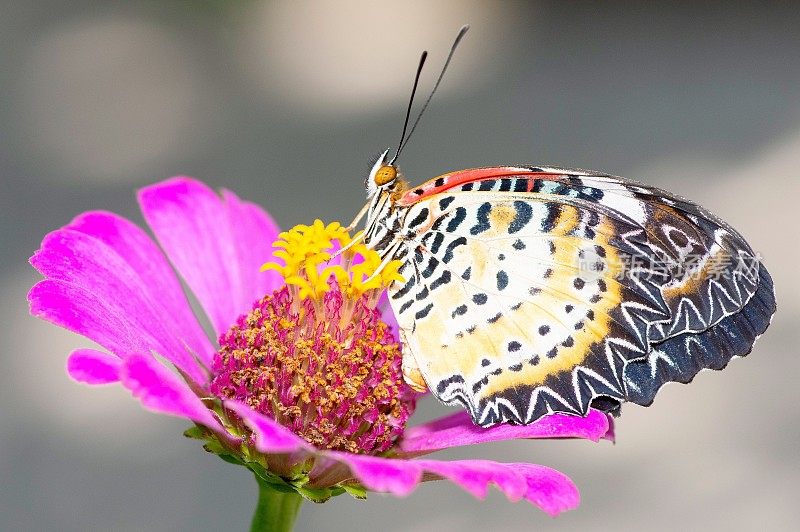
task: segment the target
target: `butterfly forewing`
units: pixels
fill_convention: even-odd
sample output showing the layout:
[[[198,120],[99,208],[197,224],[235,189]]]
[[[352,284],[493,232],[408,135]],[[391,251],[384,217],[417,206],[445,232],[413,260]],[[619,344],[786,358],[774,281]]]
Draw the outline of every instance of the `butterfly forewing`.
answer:
[[[404,243],[402,272],[408,282],[391,287],[390,299],[402,331],[408,375],[418,371],[431,391],[444,402],[464,404],[478,424],[489,425],[500,422],[529,423],[551,411],[584,414],[592,404],[611,409],[627,399],[647,404],[664,381],[689,380],[700,368],[720,366],[763,331],[774,307],[767,275],[756,267],[739,269],[736,260],[753,259],[752,251],[737,233],[698,206],[659,190],[601,174],[553,169],[509,167],[463,171],[436,178],[402,196],[397,204],[406,210],[396,237]],[[714,328],[733,330],[725,320],[742,312],[760,284],[767,295],[758,310],[750,313],[747,334],[735,338]],[[687,364],[685,353],[703,351],[703,361]],[[692,335],[690,345],[680,335]]]

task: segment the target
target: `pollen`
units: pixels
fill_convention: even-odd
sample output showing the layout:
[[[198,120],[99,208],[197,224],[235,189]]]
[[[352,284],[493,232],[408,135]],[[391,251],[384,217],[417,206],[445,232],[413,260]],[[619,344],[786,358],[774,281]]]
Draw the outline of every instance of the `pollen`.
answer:
[[[366,296],[350,302],[335,281],[332,277],[319,305],[311,298],[304,299],[296,310],[288,285],[263,298],[227,332],[220,337],[220,350],[214,357],[211,391],[221,398],[237,400],[274,419],[317,447],[363,454],[376,454],[387,450],[402,433],[415,405],[415,393],[403,380],[401,347]]]

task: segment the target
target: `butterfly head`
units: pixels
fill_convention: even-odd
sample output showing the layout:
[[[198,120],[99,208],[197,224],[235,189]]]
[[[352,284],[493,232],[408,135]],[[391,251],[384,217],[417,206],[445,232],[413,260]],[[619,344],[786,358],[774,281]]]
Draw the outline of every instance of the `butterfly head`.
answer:
[[[383,192],[387,192],[391,193],[403,188],[403,182],[398,167],[388,160],[388,156],[389,148],[379,155],[371,166],[369,174],[365,180],[365,186],[368,199]]]

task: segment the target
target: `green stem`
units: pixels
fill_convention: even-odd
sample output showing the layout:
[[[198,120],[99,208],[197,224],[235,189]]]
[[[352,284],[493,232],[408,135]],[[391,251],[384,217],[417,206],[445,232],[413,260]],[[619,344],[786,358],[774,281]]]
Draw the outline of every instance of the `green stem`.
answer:
[[[259,487],[259,494],[258,503],[251,522],[251,532],[291,532],[303,499],[301,495],[294,491],[287,492],[277,491],[269,484],[256,475],[256,480]]]

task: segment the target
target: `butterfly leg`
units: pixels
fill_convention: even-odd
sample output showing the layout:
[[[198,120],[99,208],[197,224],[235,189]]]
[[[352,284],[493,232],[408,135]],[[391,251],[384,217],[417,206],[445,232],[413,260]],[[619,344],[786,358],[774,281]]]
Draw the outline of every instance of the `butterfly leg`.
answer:
[[[345,229],[349,232],[353,230],[367,213],[371,204],[368,201],[357,214],[353,220]]]
[[[342,247],[338,250],[329,258],[327,262],[333,260],[355,245],[362,241],[364,238],[364,233],[365,232],[361,231],[354,237],[352,239],[349,243]]]

